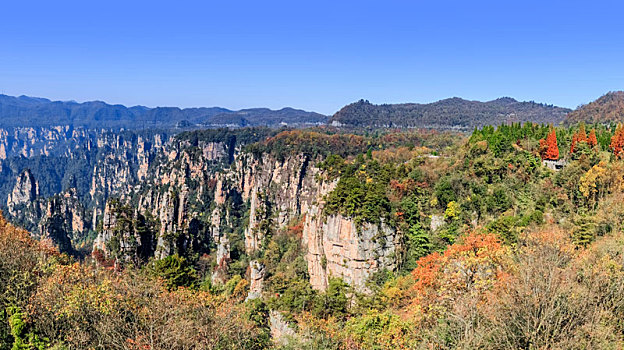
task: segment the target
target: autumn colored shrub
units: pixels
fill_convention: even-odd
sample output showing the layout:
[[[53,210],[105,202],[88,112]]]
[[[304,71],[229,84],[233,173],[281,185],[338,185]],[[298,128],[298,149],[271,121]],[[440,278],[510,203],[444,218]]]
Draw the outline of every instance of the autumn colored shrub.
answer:
[[[41,280],[46,278],[55,264],[60,263],[66,263],[70,259],[60,254],[51,244],[34,240],[26,231],[16,228],[10,224],[0,214],[0,348],[9,348],[13,346],[17,346],[22,348],[41,343],[26,321],[23,311],[28,307],[31,297],[36,291]]]
[[[107,348],[138,348],[161,349],[177,348],[198,349],[215,349],[236,345],[244,349],[262,348],[264,330],[260,329],[250,320],[245,318],[244,305],[216,297],[209,293],[181,288],[169,292],[164,284],[137,271],[125,270],[123,274],[102,270],[93,270],[89,267],[76,264],[66,267],[61,267],[42,284],[32,302],[29,312],[38,330],[49,338],[76,348],[88,348],[98,343]]]
[[[450,246],[442,253],[434,253],[422,258],[418,262],[418,267],[411,273],[416,281],[413,287],[416,295],[412,308],[414,312],[421,313],[426,317],[437,316],[443,313],[452,307],[453,300],[460,294],[466,293],[484,295],[484,291],[494,286],[498,280],[504,277],[502,265],[509,256],[509,249],[504,246],[496,235],[488,233],[484,234],[473,232],[460,238],[458,242]]]
[[[409,349],[414,347],[418,342],[422,340],[418,332],[418,329],[412,320],[406,320],[397,315],[387,311],[382,313],[374,312],[353,318],[348,321],[344,330],[346,347],[352,349]]]
[[[510,275],[505,284],[500,284],[491,292],[490,302],[486,304],[482,311],[487,320],[482,329],[488,333],[484,347],[491,348],[602,348],[614,339],[606,334],[613,332],[612,324],[604,323],[616,309],[611,307],[604,308],[614,298],[612,292],[617,291],[618,304],[622,297],[622,283],[621,272],[617,276],[617,281],[597,280],[591,276],[604,267],[604,263],[592,264],[588,261],[597,258],[591,253],[581,252],[580,256],[565,232],[555,228],[550,230],[530,233],[523,236],[520,241],[521,247],[515,256]],[[582,271],[588,268],[593,272],[588,274]],[[579,256],[584,262],[579,265]],[[609,284],[617,289],[610,289]],[[614,266],[621,271],[621,267]]]

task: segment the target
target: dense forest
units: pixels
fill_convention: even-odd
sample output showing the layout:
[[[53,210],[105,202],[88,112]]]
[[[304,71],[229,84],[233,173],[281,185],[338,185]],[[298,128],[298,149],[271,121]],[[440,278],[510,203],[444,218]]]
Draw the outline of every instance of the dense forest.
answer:
[[[34,241],[28,233],[2,220],[0,226],[0,349],[265,349],[341,349],[564,348],[568,349],[617,348],[624,345],[623,311],[624,299],[623,235],[624,201],[624,127],[613,124],[577,124],[567,128],[526,122],[476,128],[471,135],[419,131],[346,133],[328,129],[275,131],[184,133],[176,139],[191,148],[205,141],[229,142],[236,138],[248,144],[240,150],[258,161],[271,157],[279,164],[297,155],[313,160],[318,184],[336,184],[324,197],[323,217],[339,215],[351,219],[362,231],[370,226],[390,227],[400,238],[393,268],[379,270],[366,281],[366,289],[356,289],[338,276],[330,276],[326,289],[318,290],[311,285],[302,233],[305,229],[303,216],[280,228],[268,194],[258,194],[267,205],[256,213],[259,228],[265,232],[258,251],[245,251],[243,226],[249,225],[249,204],[236,197],[226,197],[226,206],[233,229],[228,231],[231,259],[220,284],[212,277],[221,262],[214,260],[214,247],[199,254],[173,254],[160,258],[148,255],[135,262],[97,251],[81,262],[58,251],[50,241]],[[160,225],[150,217],[133,216],[133,208],[118,201],[119,218],[113,232],[121,238],[129,227],[148,238]],[[248,298],[255,282],[248,262],[254,261],[265,270],[264,287],[256,298]]]
[[[396,127],[450,129],[469,131],[476,127],[482,127],[486,125],[497,125],[505,123],[529,121],[539,123],[550,123],[559,124],[570,110],[563,108],[532,102],[519,102],[512,98],[506,97],[487,102],[471,101],[458,98],[451,98],[427,104],[418,104],[414,103],[374,105],[367,101],[361,100],[344,107],[331,117],[330,122],[339,125],[366,127]]]

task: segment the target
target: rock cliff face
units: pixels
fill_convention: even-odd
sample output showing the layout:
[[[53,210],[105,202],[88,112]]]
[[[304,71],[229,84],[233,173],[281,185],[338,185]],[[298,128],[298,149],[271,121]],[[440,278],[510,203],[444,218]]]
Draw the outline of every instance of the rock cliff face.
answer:
[[[103,216],[101,228],[93,244],[93,250],[99,250],[107,257],[119,259],[126,262],[134,262],[145,261],[154,254],[155,242],[152,233],[153,228],[150,223],[138,210],[127,205],[120,205],[115,201],[111,201],[106,204]]]
[[[96,146],[99,151],[96,163],[94,161],[89,190],[89,202],[93,211],[91,227],[96,227],[98,218],[103,212],[106,202],[109,198],[116,197],[127,199],[135,191],[135,187],[140,186],[149,176],[150,168],[157,162],[157,158],[162,156],[171,141],[165,134],[155,133],[143,135],[131,133],[127,134],[105,133],[98,136]]]
[[[91,243],[84,240],[90,237],[103,213],[105,204],[109,198],[118,197],[126,200],[149,176],[151,167],[171,141],[171,137],[165,132],[149,131],[126,132],[120,131],[75,129],[68,126],[46,128],[24,128],[0,129],[0,190],[0,196],[5,198],[0,204],[8,219],[32,232],[35,237],[49,238],[63,250],[69,252],[79,249],[89,250]]]
[[[159,132],[105,132],[76,130],[61,127],[45,131],[21,130],[28,141],[19,143],[0,131],[0,143],[7,154],[0,176],[9,179],[13,172],[26,164],[37,166],[37,171],[26,170],[17,175],[11,188],[6,191],[6,209],[12,220],[32,230],[35,236],[50,239],[64,251],[88,250],[91,245],[108,256],[124,261],[144,261],[151,257],[162,258],[174,254],[186,256],[208,254],[214,259],[213,282],[227,282],[232,262],[245,255],[251,259],[261,253],[267,237],[296,223],[302,226],[301,243],[307,252],[305,256],[312,287],[325,290],[331,277],[340,277],[360,290],[365,290],[368,278],[376,271],[395,268],[395,252],[400,241],[393,228],[383,224],[357,226],[352,219],[338,215],[328,217],[324,212],[324,197],[336,187],[337,180],[331,180],[315,165],[323,159],[300,154],[278,157],[268,153],[259,154],[244,150],[242,146],[267,136],[256,132],[209,131],[175,138]],[[261,295],[264,275],[258,262],[250,267],[253,288],[249,297]],[[23,144],[30,144],[27,158],[22,157]],[[239,272],[246,267],[236,266]]]
[[[339,277],[360,290],[366,290],[366,282],[373,273],[382,269],[392,270],[396,267],[395,252],[400,239],[393,229],[383,223],[379,226],[365,224],[358,228],[353,220],[339,215],[326,217],[323,212],[324,206],[324,197],[335,188],[337,180],[328,181],[315,165],[320,159],[312,160],[302,155],[293,156],[280,161],[269,155],[264,155],[259,159],[255,159],[249,154],[241,154],[237,159],[235,170],[225,175],[226,181],[233,186],[234,192],[250,203],[249,210],[249,223],[245,230],[245,248],[249,254],[261,248],[264,237],[273,230],[283,229],[294,220],[303,220],[304,226],[302,241],[308,252],[306,258],[311,283],[314,288],[324,290],[330,277]],[[225,191],[218,185],[216,199]]]
[[[271,336],[274,342],[280,345],[284,346],[288,345],[291,340],[297,338],[298,336],[296,332],[288,323],[284,318],[278,311],[273,310],[269,312],[269,324]]]
[[[181,142],[166,153],[166,161],[156,168],[148,183],[147,190],[138,195],[138,207],[140,212],[144,213],[149,212],[157,218],[160,223],[156,253],[156,258],[162,258],[175,253],[182,254],[190,249],[200,250],[209,244],[210,236],[210,218],[206,211],[212,204],[215,182],[215,169],[226,160],[228,153],[227,146],[222,143],[208,143],[200,142],[197,147],[191,147],[186,142]]]
[[[307,259],[311,285],[316,289],[326,289],[329,277],[341,277],[344,281],[361,290],[365,289],[365,283],[373,273],[383,269],[393,270],[396,266],[395,253],[399,241],[395,231],[383,223],[380,227],[373,225],[365,224],[359,229],[351,219],[338,215],[328,217],[324,220],[318,217],[305,221],[303,238],[304,244],[308,249]]]
[[[154,242],[146,241],[145,237],[135,237],[136,249],[122,249],[121,255],[128,259],[138,258],[136,252],[150,253],[158,259],[174,254],[186,255],[192,253],[205,253],[209,251],[209,246],[212,242],[211,220],[217,227],[221,217],[213,218],[209,215],[213,202],[216,181],[215,176],[216,170],[228,162],[231,152],[227,144],[220,142],[198,142],[197,146],[184,141],[179,141],[163,147],[143,174],[144,179],[137,185],[118,191],[120,203],[134,203],[136,210],[133,216],[135,221],[141,217],[158,223],[152,225]],[[111,251],[107,247],[113,239],[120,240],[120,248],[129,246],[123,237],[118,237],[122,229],[117,229],[120,212],[108,203],[104,211],[102,228],[97,237],[95,246],[109,256]],[[220,251],[223,259],[227,259],[229,249],[224,239]]]
[[[266,270],[265,266],[255,260],[250,262],[250,289],[246,300],[250,300],[260,298],[262,295],[264,277],[265,279]]]
[[[75,189],[71,188],[47,199],[39,196],[38,183],[30,171],[26,169],[17,179],[14,187],[7,200],[7,211],[11,218],[16,222],[25,227],[33,227],[32,232],[35,237],[42,239],[48,239],[62,251],[71,252],[79,248],[84,248],[84,240],[89,228],[84,208],[80,203]]]
[[[28,228],[35,228],[45,207],[45,202],[39,197],[39,186],[37,181],[30,170],[26,169],[16,178],[12,189],[10,192],[6,201],[6,216],[17,225]],[[34,232],[34,236],[39,236],[38,232]]]
[[[84,208],[80,203],[75,189],[72,188],[47,200],[46,208],[42,218],[39,224],[39,234],[41,238],[49,239],[57,245],[61,251],[68,252],[79,249],[85,250],[90,248],[85,243],[86,235],[90,229],[88,220],[85,214]]]
[[[130,228],[125,237],[119,235],[119,213],[108,206],[104,213],[102,229],[97,237],[95,247],[110,255],[120,254],[126,259],[136,259],[138,251],[151,252],[158,259],[174,254],[212,253],[216,262],[212,277],[214,282],[226,282],[228,274],[229,264],[233,259],[231,247],[231,235],[237,230],[242,230],[245,253],[250,256],[261,250],[265,237],[287,227],[294,222],[303,222],[302,244],[307,250],[306,258],[311,284],[315,289],[326,289],[330,277],[340,277],[360,290],[365,290],[366,281],[376,271],[395,268],[395,253],[399,238],[393,229],[383,224],[378,226],[365,224],[358,228],[351,218],[324,215],[324,197],[335,188],[337,180],[329,181],[315,165],[322,159],[312,159],[304,155],[296,155],[280,160],[269,154],[258,156],[238,150],[234,152],[225,143],[199,142],[195,147],[181,141],[163,151],[139,188],[129,188],[121,198],[128,203],[136,203],[136,213],[123,215],[135,218],[139,215],[153,218],[159,223],[155,226],[154,243],[136,235],[136,228]],[[257,297],[261,292],[263,273],[257,273],[250,277],[255,287],[249,297]],[[109,249],[112,241],[119,251],[114,254]],[[249,271],[256,272],[262,270],[255,265]]]
[[[77,129],[67,125],[62,126],[48,127],[39,127],[35,128],[31,127],[0,128],[0,161],[14,156],[31,157],[42,155],[48,156],[53,155],[69,155],[75,148],[84,143],[95,135],[95,131],[78,128]]]
[[[7,200],[7,209],[11,216],[23,216],[28,214],[22,210],[32,205],[39,194],[38,184],[36,181],[30,170],[26,168],[17,178],[15,184]]]

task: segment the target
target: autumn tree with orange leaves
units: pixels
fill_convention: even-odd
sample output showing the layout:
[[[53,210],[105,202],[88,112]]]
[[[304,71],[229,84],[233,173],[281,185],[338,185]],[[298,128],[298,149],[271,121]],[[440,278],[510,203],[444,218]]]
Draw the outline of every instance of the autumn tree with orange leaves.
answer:
[[[459,296],[467,293],[483,296],[483,292],[496,284],[499,279],[504,278],[504,273],[500,268],[508,255],[508,248],[502,244],[497,235],[488,233],[484,234],[473,232],[461,238],[457,243],[448,247],[444,253],[434,253],[420,259],[417,268],[411,272],[416,281],[413,288],[417,296],[414,300],[414,306],[427,316],[429,310],[441,311],[443,307],[453,307],[446,302],[451,302]],[[432,309],[433,304],[437,306]]]
[[[620,123],[616,129],[615,133],[614,134],[611,139],[611,142],[609,147],[617,158],[622,158],[624,149],[624,129]]]
[[[588,143],[591,147],[595,147],[598,143],[595,130],[596,129],[592,129],[590,133],[587,141]]]
[[[574,153],[578,150],[577,145],[580,143],[585,143],[592,148],[596,146],[598,142],[596,136],[595,129],[592,129],[588,137],[587,136],[584,123],[582,123],[577,133],[574,134],[572,138],[570,150],[570,154]]]
[[[540,145],[540,154],[542,159],[549,160],[559,160],[559,149],[558,149],[556,133],[554,128],[552,128],[546,139],[542,139],[539,141]]]

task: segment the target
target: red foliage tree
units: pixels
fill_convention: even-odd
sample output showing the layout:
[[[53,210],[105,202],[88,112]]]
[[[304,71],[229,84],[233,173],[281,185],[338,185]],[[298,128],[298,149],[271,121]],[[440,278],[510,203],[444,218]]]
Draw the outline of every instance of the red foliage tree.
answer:
[[[597,139],[595,131],[595,129],[592,129],[590,133],[587,141],[588,143],[591,147],[595,147],[597,144]]]
[[[624,151],[624,129],[622,125],[618,125],[614,134],[611,139],[610,148],[613,152],[617,158],[622,158],[623,155],[624,157],[623,149]]]
[[[559,151],[557,143],[556,133],[554,128],[552,128],[545,141],[544,139],[540,140],[540,152],[542,159],[551,160],[559,160]]]

